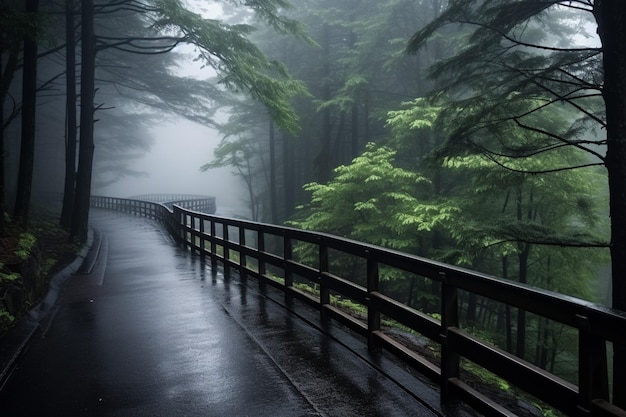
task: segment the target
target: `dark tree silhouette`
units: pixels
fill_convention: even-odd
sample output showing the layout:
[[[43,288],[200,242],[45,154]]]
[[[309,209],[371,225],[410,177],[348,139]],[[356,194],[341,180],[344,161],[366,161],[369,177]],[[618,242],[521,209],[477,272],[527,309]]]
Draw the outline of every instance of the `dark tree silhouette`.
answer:
[[[95,67],[96,49],[94,31],[94,7],[93,0],[82,0],[81,19],[81,49],[82,53],[81,64],[81,82],[80,93],[81,97],[80,116],[80,139],[78,159],[78,168],[76,180],[76,188],[70,237],[83,241],[87,238],[91,187],[94,146],[94,107]]]
[[[559,152],[565,145],[587,151],[589,160],[577,166],[555,166],[534,174],[560,171],[596,165],[605,167],[608,174],[610,199],[611,239],[609,244],[612,262],[612,307],[626,312],[626,9],[622,0],[536,1],[495,0],[486,2],[469,0],[450,3],[447,11],[411,39],[408,49],[412,53],[425,45],[434,34],[451,24],[467,30],[469,43],[455,55],[434,65],[431,72],[443,85],[436,94],[459,97],[442,118],[451,130],[447,143],[438,150],[439,156],[458,154],[468,149],[479,150],[496,161],[499,156],[518,158],[553,151]],[[490,129],[504,122],[512,122],[529,133],[542,135],[544,140],[531,147],[513,147],[504,155],[499,155],[485,143],[477,141],[475,133],[483,129]],[[553,31],[558,22],[553,16],[568,11],[586,15],[590,20],[595,19],[602,47],[568,47],[568,35],[573,34],[571,25],[562,25]],[[626,409],[626,346],[614,346],[613,398],[616,405]],[[532,126],[527,120],[547,109],[564,106],[577,116],[570,128]],[[523,100],[537,100],[536,108],[523,113],[515,112],[515,106]],[[606,132],[606,138],[596,138],[588,133],[593,130]],[[551,28],[553,37],[541,39],[545,28]],[[562,38],[560,43],[553,42],[560,34]]]
[[[28,219],[32,187],[35,147],[36,106],[37,86],[37,40],[32,31],[25,34],[24,43],[24,55],[22,89],[21,143],[18,180],[14,213],[14,217],[26,226]],[[33,16],[38,13],[39,5],[39,0],[26,0],[26,13]]]

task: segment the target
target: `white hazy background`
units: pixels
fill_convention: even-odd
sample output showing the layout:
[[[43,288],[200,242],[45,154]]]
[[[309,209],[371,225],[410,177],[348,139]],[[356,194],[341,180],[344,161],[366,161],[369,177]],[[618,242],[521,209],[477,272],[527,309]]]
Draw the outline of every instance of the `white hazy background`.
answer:
[[[227,215],[246,215],[245,207],[245,199],[239,178],[232,174],[232,168],[228,167],[201,172],[200,167],[213,159],[213,149],[219,144],[220,138],[216,130],[182,119],[175,119],[171,122],[156,126],[151,130],[155,141],[150,151],[142,158],[136,161],[133,166],[134,170],[145,172],[147,175],[139,177],[127,177],[120,181],[102,189],[101,194],[119,197],[129,197],[137,195],[154,193],[171,194],[193,194],[216,196],[218,214]]]
[[[231,167],[220,168],[201,172],[199,168],[213,159],[213,151],[221,139],[219,133],[213,129],[172,115],[170,119],[150,130],[155,142],[149,152],[134,164],[133,170],[145,172],[146,176],[136,177],[129,177],[102,189],[102,194],[119,197],[129,197],[137,195],[154,193],[171,194],[189,194],[208,195],[216,197],[217,214],[228,216],[249,216],[246,203],[247,199],[241,179],[234,175]],[[194,61],[195,54],[193,46],[181,45],[173,51],[178,55],[178,67],[173,69],[177,75],[205,79],[215,76],[214,69],[202,67],[202,63]],[[220,18],[222,10],[220,3],[208,1],[188,0],[186,3],[206,18]]]

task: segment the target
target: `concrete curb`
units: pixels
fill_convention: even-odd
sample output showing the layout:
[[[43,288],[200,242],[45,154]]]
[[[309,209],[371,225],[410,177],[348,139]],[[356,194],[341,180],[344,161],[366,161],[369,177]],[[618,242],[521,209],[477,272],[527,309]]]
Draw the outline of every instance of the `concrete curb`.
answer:
[[[94,231],[90,228],[87,241],[79,253],[76,259],[69,265],[52,277],[47,293],[39,303],[28,312],[25,316],[18,320],[15,326],[4,335],[0,340],[0,391],[10,376],[19,357],[24,352],[30,341],[42,322],[50,312],[54,306],[64,285],[67,281],[82,265],[89,253],[91,248],[94,244]]]

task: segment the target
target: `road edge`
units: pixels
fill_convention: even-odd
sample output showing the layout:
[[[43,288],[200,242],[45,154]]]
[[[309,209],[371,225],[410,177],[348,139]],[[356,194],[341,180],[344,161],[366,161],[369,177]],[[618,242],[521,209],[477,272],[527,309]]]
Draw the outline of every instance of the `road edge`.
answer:
[[[51,278],[47,292],[38,304],[33,307],[28,313],[18,320],[15,326],[0,338],[0,390],[3,389],[12,372],[17,361],[28,345],[43,319],[48,315],[54,306],[64,285],[70,277],[76,273],[83,264],[90,253],[95,241],[102,238],[90,227],[87,240],[81,249],[74,261],[67,266]]]

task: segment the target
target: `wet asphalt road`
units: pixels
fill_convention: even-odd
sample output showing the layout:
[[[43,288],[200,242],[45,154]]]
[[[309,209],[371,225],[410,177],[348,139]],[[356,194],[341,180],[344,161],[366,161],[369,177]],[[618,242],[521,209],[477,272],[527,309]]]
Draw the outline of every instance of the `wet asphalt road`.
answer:
[[[47,319],[42,322],[0,394],[0,416],[388,416],[433,416],[437,395],[424,387],[424,401],[418,401],[352,351],[349,336],[340,343],[305,322],[307,312],[298,317],[258,292],[254,279],[242,280],[235,274],[224,274],[174,244],[154,221],[113,212],[93,210],[90,223],[102,234],[100,253],[90,274],[71,276]]]

